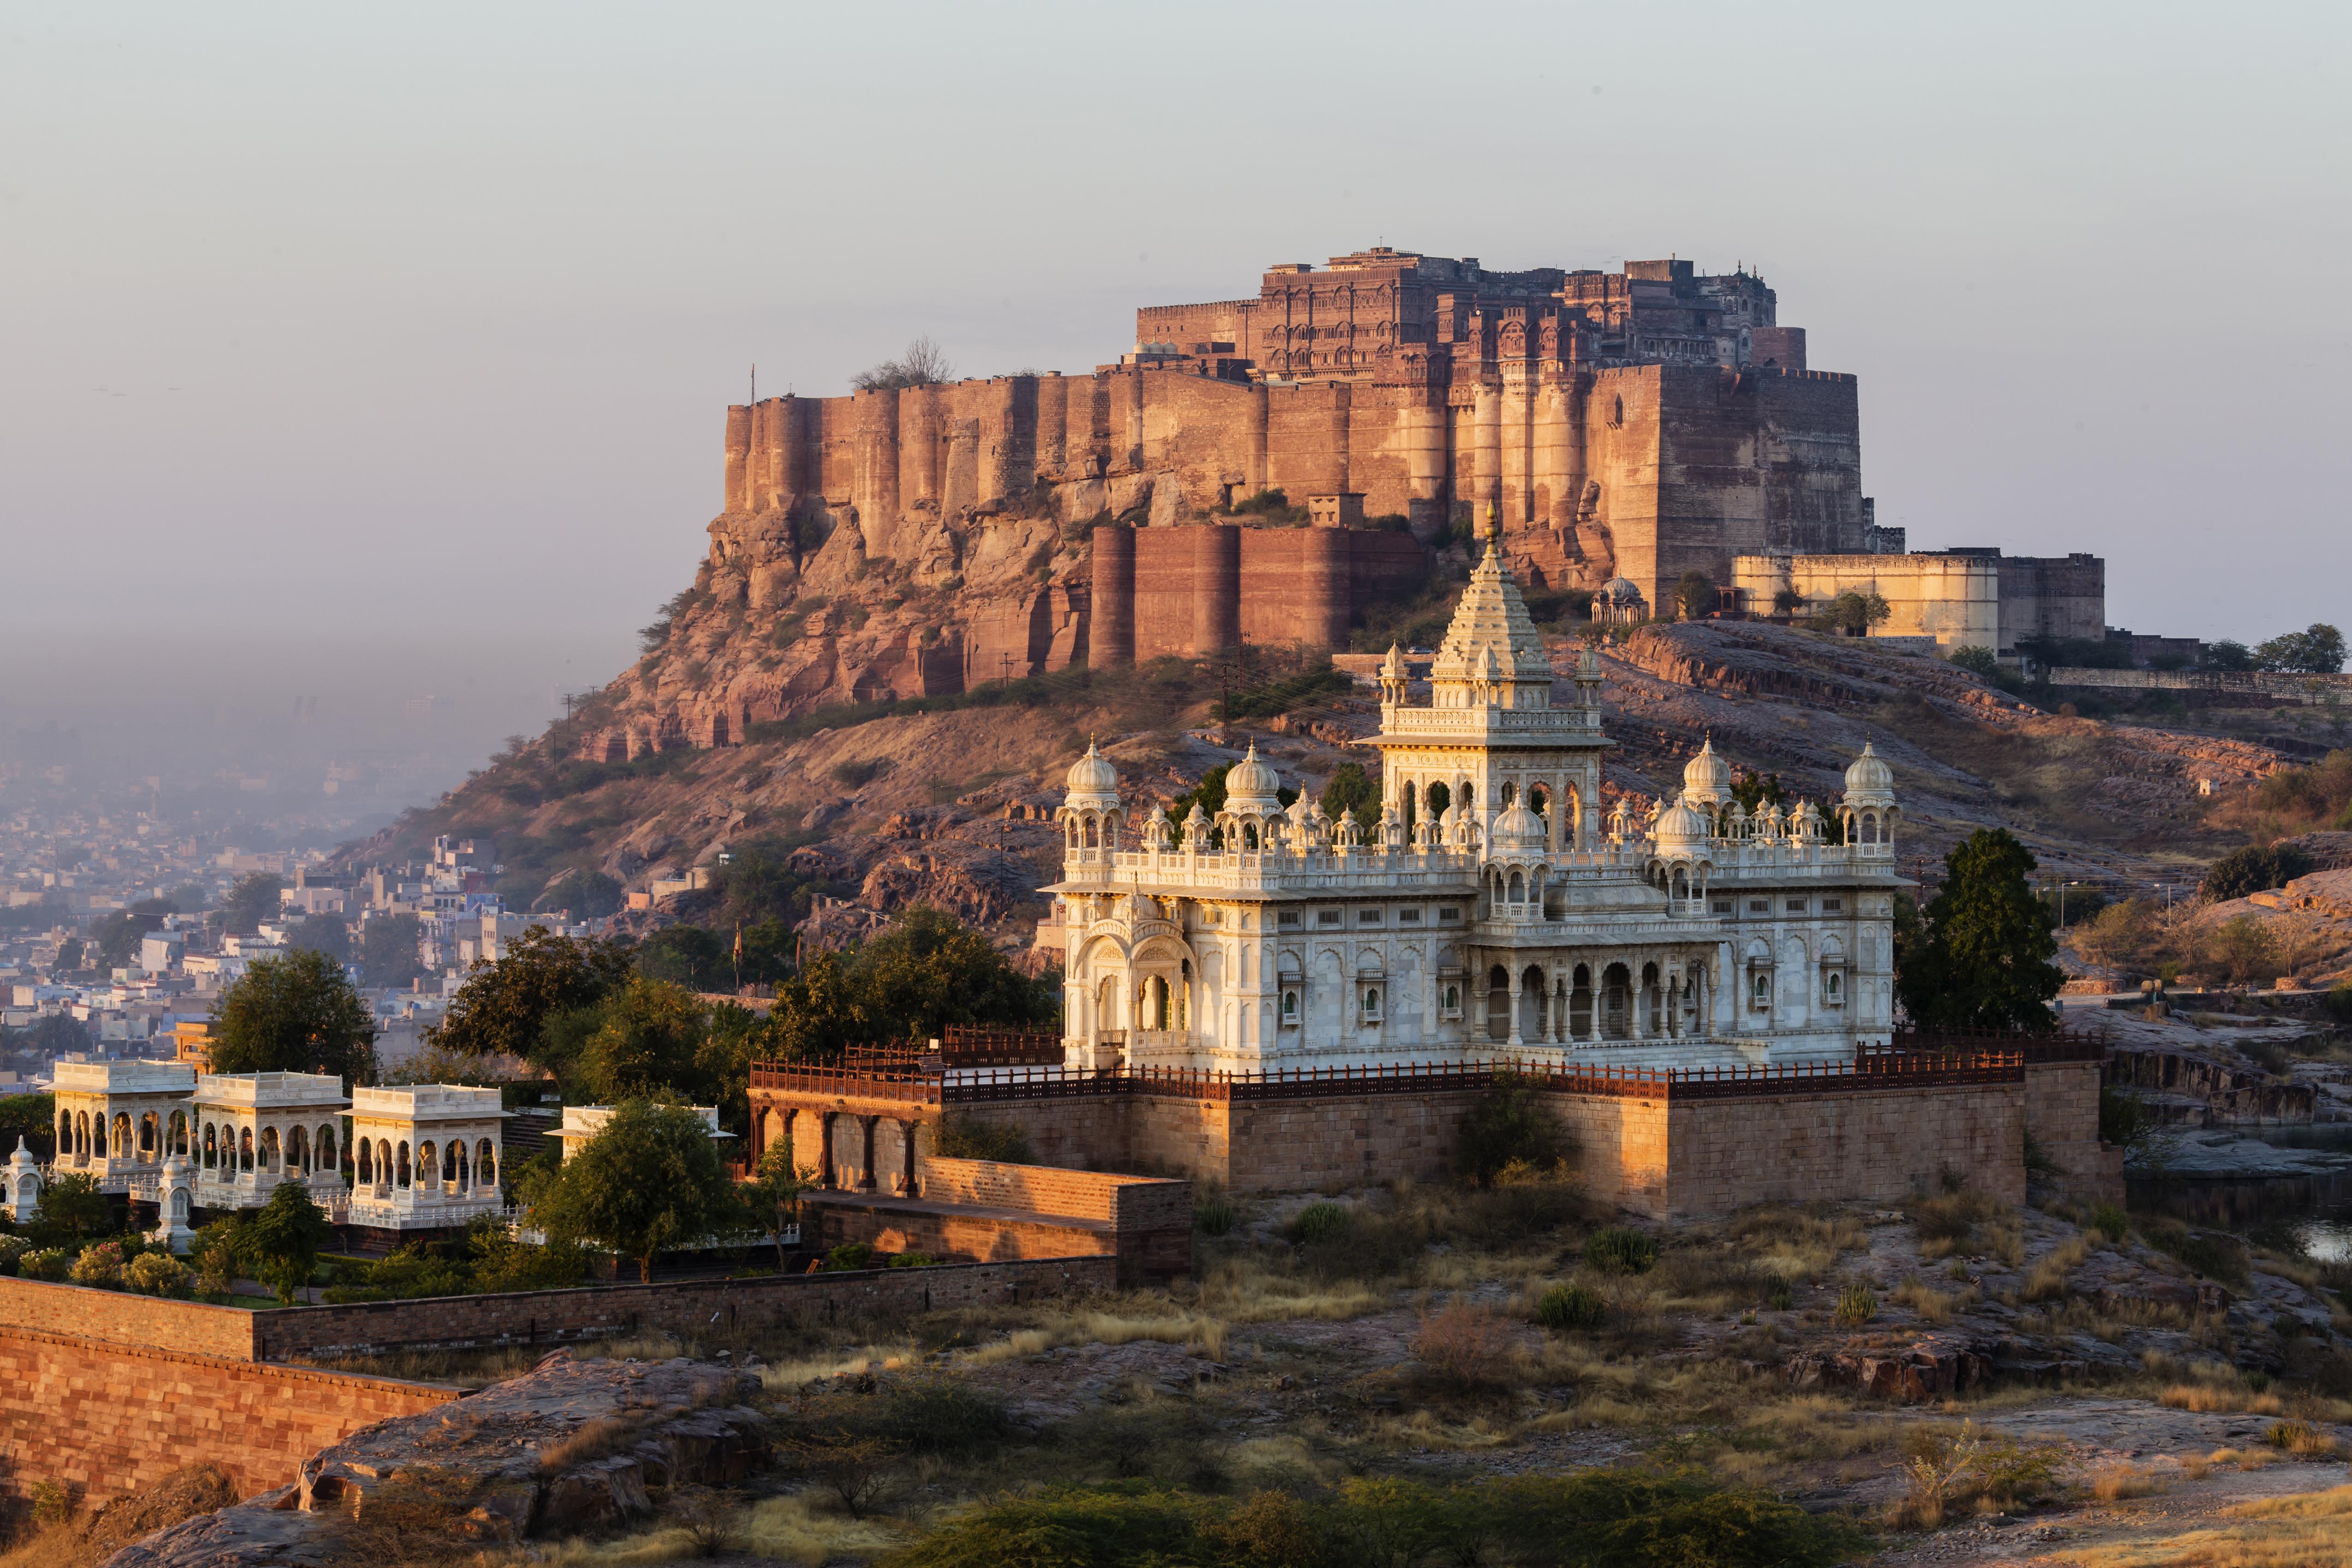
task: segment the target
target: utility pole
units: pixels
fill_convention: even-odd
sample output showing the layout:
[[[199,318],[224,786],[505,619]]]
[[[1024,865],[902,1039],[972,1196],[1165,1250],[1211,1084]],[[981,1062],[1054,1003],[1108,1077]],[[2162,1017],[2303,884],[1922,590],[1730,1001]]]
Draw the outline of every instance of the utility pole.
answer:
[[[750,403],[756,405],[756,364],[754,361],[751,365],[750,386]]]

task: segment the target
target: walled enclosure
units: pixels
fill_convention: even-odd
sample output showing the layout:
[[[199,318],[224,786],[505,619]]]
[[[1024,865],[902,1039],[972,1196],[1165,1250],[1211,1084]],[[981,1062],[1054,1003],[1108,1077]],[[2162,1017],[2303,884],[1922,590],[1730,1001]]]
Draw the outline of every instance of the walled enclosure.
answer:
[[[1598,1094],[1538,1089],[1538,1096],[1576,1138],[1579,1172],[1595,1195],[1658,1218],[1706,1215],[1767,1200],[1896,1201],[1936,1187],[1948,1169],[2010,1200],[2024,1198],[2027,1133],[2061,1173],[2063,1186],[2087,1202],[2120,1196],[2120,1154],[2097,1141],[2097,1061],[2028,1060],[1994,1081],[1906,1083],[1861,1076],[1776,1084],[1767,1092],[1737,1095],[1644,1093],[1631,1085]],[[1328,1084],[1310,1093],[1074,1092],[960,1104],[959,1112],[1021,1128],[1040,1164],[1179,1174],[1239,1192],[1307,1191],[1449,1173],[1461,1119],[1481,1092],[1473,1087],[1348,1092]],[[804,1117],[832,1102],[810,1084],[796,1091],[752,1087],[755,1126],[773,1135],[793,1099]],[[923,1183],[929,1139],[916,1139],[913,1181]],[[866,1084],[877,1106],[884,1084]],[[919,1109],[937,1120],[937,1100]]]
[[[1187,1181],[1116,1174],[1059,1167],[932,1156],[922,1160],[916,1195],[900,1198],[844,1192],[806,1194],[803,1200],[803,1226],[814,1220],[819,1244],[827,1247],[863,1240],[886,1252],[915,1252],[989,1261],[1114,1253],[1121,1284],[1185,1275],[1191,1268],[1192,1187]]]

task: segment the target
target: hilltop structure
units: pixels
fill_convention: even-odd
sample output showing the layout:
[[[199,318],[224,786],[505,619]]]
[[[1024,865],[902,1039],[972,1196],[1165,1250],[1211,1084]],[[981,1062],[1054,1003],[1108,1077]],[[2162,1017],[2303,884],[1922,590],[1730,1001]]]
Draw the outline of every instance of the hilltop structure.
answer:
[[[1381,670],[1382,812],[1376,826],[1327,819],[1310,795],[1282,806],[1276,773],[1251,752],[1227,774],[1223,809],[1171,825],[1163,815],[1130,816],[1114,767],[1091,747],[1067,778],[1064,878],[1051,888],[1065,941],[1065,1042],[1072,1067],[1143,1066],[1249,1071],[1502,1058],[1559,1066],[1588,1051],[1647,1068],[1843,1062],[1892,1038],[1892,914],[1896,804],[1889,768],[1867,746],[1848,773],[1836,844],[1817,805],[1749,813],[1733,799],[1731,771],[1709,745],[1687,765],[1680,796],[1637,816],[1622,798],[1603,818],[1599,659],[1588,647],[1578,665],[1573,705],[1555,706],[1551,665],[1491,523],[1486,549],[1431,670],[1427,703],[1412,702],[1402,651],[1392,648]]]

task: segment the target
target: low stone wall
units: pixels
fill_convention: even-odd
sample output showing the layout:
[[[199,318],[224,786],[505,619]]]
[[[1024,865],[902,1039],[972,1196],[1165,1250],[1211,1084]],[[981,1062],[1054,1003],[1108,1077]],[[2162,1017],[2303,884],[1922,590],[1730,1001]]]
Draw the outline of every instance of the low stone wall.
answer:
[[[909,1252],[991,1262],[1117,1255],[1117,1237],[1108,1223],[964,1209],[958,1205],[849,1194],[806,1194],[802,1211],[804,1240],[825,1249],[862,1241],[882,1253]]]
[[[656,1330],[695,1337],[761,1331],[849,1315],[892,1315],[1112,1289],[1117,1284],[1116,1259],[1107,1256],[950,1265],[916,1269],[879,1269],[738,1279],[682,1280],[642,1285],[282,1309],[262,1314],[256,1326],[257,1351],[269,1357],[351,1355],[421,1346],[554,1345]]]
[[[66,1334],[161,1351],[195,1352],[240,1361],[255,1361],[255,1313],[245,1310],[0,1276],[0,1324],[11,1329]]]
[[[2086,1203],[2124,1203],[2124,1151],[2099,1141],[2099,1104],[2104,1065],[2097,1061],[2027,1063],[2023,1105],[2024,1132],[2060,1172],[2056,1184],[2074,1198]]]
[[[1694,1101],[1671,1105],[1667,1116],[1667,1173],[1664,1205],[1645,1211],[1679,1216],[1721,1214],[1759,1201],[1896,1201],[1937,1190],[1946,1172],[1960,1173],[1970,1185],[2016,1204],[2025,1200],[2023,1084],[1871,1089]]]
[[[0,1436],[9,1458],[5,1485],[20,1496],[43,1480],[81,1489],[89,1505],[140,1489],[175,1470],[202,1461],[220,1465],[246,1497],[293,1481],[299,1465],[313,1452],[377,1421],[435,1408],[461,1397],[460,1389],[293,1367],[8,1327],[0,1330]],[[215,1307],[205,1310],[250,1320],[255,1314]],[[120,1331],[124,1322],[99,1314],[102,1326]],[[105,1292],[76,1291],[77,1297],[106,1297]]]
[[[1174,1223],[1191,1224],[1191,1184],[1180,1180],[1059,1168],[1034,1164],[933,1156],[925,1157],[919,1168],[920,1196],[935,1202],[969,1205],[1107,1222],[1124,1231],[1157,1228]]]

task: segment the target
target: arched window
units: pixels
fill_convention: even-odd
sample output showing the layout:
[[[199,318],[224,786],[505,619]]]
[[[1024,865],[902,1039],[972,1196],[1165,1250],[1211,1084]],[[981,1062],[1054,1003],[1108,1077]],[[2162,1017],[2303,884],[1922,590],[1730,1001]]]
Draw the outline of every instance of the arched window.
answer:
[[[102,1112],[93,1121],[84,1113],[78,1116],[82,1136],[83,1147],[93,1157],[104,1157],[107,1152],[105,1117]]]
[[[1841,973],[1833,971],[1827,975],[1825,985],[1825,995],[1828,1002],[1832,1005],[1842,1004],[1843,998],[1843,978]]]
[[[169,1125],[169,1152],[184,1157],[189,1152],[189,1123],[184,1112],[173,1111]]]
[[[1245,822],[1243,826],[1243,847],[1246,852],[1255,853],[1259,847],[1258,829],[1255,822]]]
[[[75,1150],[74,1121],[72,1113],[61,1111],[58,1116],[56,1144],[57,1152],[59,1157],[69,1156]]]
[[[265,1172],[278,1169],[280,1150],[278,1132],[274,1127],[263,1130],[258,1148],[258,1168]]]
[[[1769,1007],[1770,1001],[1770,978],[1768,973],[1759,972],[1752,976],[1752,997],[1754,1005],[1759,1008]]]
[[[1624,407],[1622,396],[1619,395],[1613,398],[1611,423],[1612,426],[1622,426],[1624,420]]]
[[[394,1171],[392,1146],[389,1142],[378,1139],[375,1142],[376,1157],[376,1184],[381,1185],[389,1185],[393,1180]]]
[[[1297,1022],[1298,1007],[1298,992],[1294,989],[1285,989],[1281,997],[1281,1019],[1285,1026],[1294,1025]]]
[[[1378,1020],[1381,1016],[1381,1000],[1380,987],[1369,986],[1364,989],[1362,1003],[1363,1016],[1368,1020]]]
[[[461,1164],[460,1154],[462,1144],[455,1140],[443,1146],[441,1177],[445,1184],[455,1183],[459,1179]]]
[[[1460,1005],[1460,996],[1458,985],[1450,983],[1443,988],[1443,1009],[1449,1014],[1455,1014],[1459,1012]]]
[[[421,1143],[416,1152],[414,1184],[420,1187],[429,1187],[437,1184],[441,1177],[436,1145],[430,1142]]]
[[[470,1189],[471,1164],[466,1145],[462,1140],[453,1140],[449,1146],[451,1157],[455,1163],[454,1180],[460,1193]]]
[[[336,1156],[337,1143],[334,1130],[329,1126],[321,1126],[313,1141],[313,1154],[315,1168],[331,1173],[338,1172],[340,1168]]]
[[[205,1169],[215,1168],[217,1163],[216,1128],[215,1124],[208,1123],[204,1127],[202,1142],[202,1164]]]
[[[1507,898],[1509,901],[1516,904],[1524,902],[1526,894],[1526,885],[1523,874],[1515,869],[1509,873]]]
[[[160,1153],[160,1127],[158,1116],[154,1111],[142,1113],[138,1125],[138,1151],[143,1160],[153,1161]]]
[[[252,1130],[248,1128],[238,1131],[238,1158],[240,1170],[249,1172],[255,1169],[254,1155],[254,1142]]]
[[[307,1131],[298,1126],[288,1132],[287,1162],[289,1172],[307,1173],[310,1171],[310,1152]]]
[[[369,1141],[362,1140],[356,1145],[356,1181],[362,1184],[372,1184],[373,1181],[373,1145]]]
[[[1089,816],[1084,821],[1084,843],[1087,847],[1098,847],[1098,830],[1097,819]]]
[[[476,1179],[478,1185],[488,1187],[496,1185],[498,1179],[498,1148],[489,1139],[482,1139],[478,1144],[476,1164]]]
[[[409,1144],[404,1140],[396,1144],[394,1158],[394,1185],[405,1189],[411,1185],[411,1163]]]
[[[112,1119],[112,1137],[111,1147],[118,1157],[129,1159],[134,1154],[132,1118],[126,1112],[117,1112]]]

